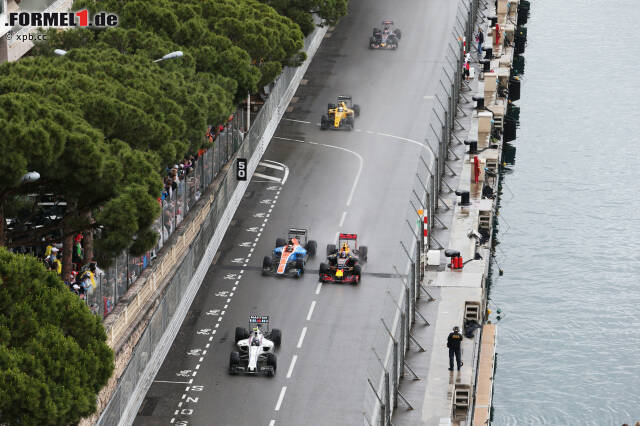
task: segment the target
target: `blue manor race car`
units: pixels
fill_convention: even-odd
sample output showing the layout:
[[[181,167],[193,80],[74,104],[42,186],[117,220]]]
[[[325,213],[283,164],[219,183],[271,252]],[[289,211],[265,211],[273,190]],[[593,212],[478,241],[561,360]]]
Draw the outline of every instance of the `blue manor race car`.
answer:
[[[300,277],[304,272],[305,265],[308,259],[315,256],[317,245],[316,241],[312,240],[307,241],[307,233],[306,229],[299,229],[293,228],[289,230],[288,239],[280,238],[276,239],[276,246],[271,256],[265,256],[263,260],[263,275],[287,276]]]

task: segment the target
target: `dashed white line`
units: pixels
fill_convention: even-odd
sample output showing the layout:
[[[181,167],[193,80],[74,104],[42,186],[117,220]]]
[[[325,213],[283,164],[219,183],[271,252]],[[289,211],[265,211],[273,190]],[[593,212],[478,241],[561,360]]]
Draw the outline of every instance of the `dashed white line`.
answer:
[[[197,375],[197,371],[194,371],[192,375],[193,376],[195,377]]]
[[[273,418],[271,421],[270,419],[269,426],[273,426],[275,425],[275,421]]]
[[[200,364],[202,362],[204,358],[202,357],[200,357],[199,360]]]
[[[344,223],[347,213],[347,211],[344,211],[342,215],[340,220],[339,227],[342,227]]]
[[[298,341],[297,347],[298,349],[302,347],[303,341],[307,331],[307,327],[304,327],[302,330],[300,337]]]
[[[207,343],[205,347],[208,348],[210,347],[210,343]]]
[[[178,408],[181,408],[183,404],[183,402],[179,402],[178,404]]]
[[[218,322],[217,324],[216,322],[215,327],[218,328],[220,324]]]
[[[170,421],[171,425],[172,424],[175,422],[175,418],[172,418]],[[272,426],[271,423],[270,426]]]
[[[212,334],[216,334],[216,330],[212,330]],[[218,325],[218,324],[217,323],[217,325]]]
[[[278,399],[277,403],[275,407],[275,411],[279,411],[284,398],[287,387],[285,386],[283,386]]]
[[[314,301],[312,301],[309,311],[307,315],[306,320],[308,321],[310,320],[314,310],[316,303],[315,299]]]
[[[277,182],[281,182],[281,179],[276,177],[271,176],[260,173],[254,172],[253,176]]]
[[[181,399],[185,399],[186,398],[186,394],[183,394],[181,397]]]
[[[294,355],[292,359],[287,373],[286,378],[290,378],[292,374],[294,367],[298,357],[297,355]]]
[[[219,317],[218,320],[218,322],[222,321],[222,317]]]
[[[235,286],[231,288],[233,289],[231,290],[235,291],[237,287],[238,286]]]
[[[200,364],[197,364],[195,368],[197,371],[200,367]]]
[[[322,283],[320,281],[317,285],[315,293],[317,296],[320,292],[322,287]]]
[[[206,355],[207,351],[208,350],[203,350],[203,355]]]
[[[230,294],[231,298],[234,294],[232,291]]]

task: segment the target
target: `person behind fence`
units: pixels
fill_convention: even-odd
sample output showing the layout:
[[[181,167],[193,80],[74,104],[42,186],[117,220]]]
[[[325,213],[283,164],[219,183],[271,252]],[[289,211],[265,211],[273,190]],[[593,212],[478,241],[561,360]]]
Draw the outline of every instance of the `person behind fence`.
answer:
[[[460,347],[463,337],[459,332],[460,330],[458,326],[455,326],[452,333],[449,334],[447,340],[447,346],[449,349],[449,371],[453,371],[453,361],[455,356],[457,363],[457,367],[459,371],[463,364],[461,357],[461,347]]]
[[[477,49],[478,57],[480,58],[482,54],[482,46],[484,42],[484,36],[482,28],[479,28],[478,33],[476,37],[477,43]]]

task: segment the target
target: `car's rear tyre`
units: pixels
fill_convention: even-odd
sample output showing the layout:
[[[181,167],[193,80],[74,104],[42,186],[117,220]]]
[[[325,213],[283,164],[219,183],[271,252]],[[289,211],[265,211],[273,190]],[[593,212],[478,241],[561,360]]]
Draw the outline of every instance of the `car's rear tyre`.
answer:
[[[381,34],[381,30],[378,28],[374,28],[372,33],[374,38],[377,34]]]
[[[246,328],[242,327],[236,327],[235,332],[235,343],[239,342],[241,340],[247,339],[249,336],[249,332]]]
[[[302,275],[304,274],[304,261],[302,260],[296,260],[295,267],[299,272],[297,276],[298,278]]]
[[[272,267],[272,261],[271,257],[267,256],[266,255],[263,259],[263,266],[262,264],[263,270],[263,274],[266,274]]]
[[[396,34],[397,39],[401,39],[402,33],[400,29],[395,29],[394,32],[395,36]]]
[[[276,241],[275,246],[276,248],[284,246],[286,244],[286,240],[283,238],[277,238]]]
[[[307,251],[310,257],[314,257],[316,255],[317,249],[317,243],[315,240],[312,240],[308,241],[305,248]]]
[[[328,244],[327,247],[327,256],[331,255],[337,252],[336,245],[334,244]]]
[[[324,282],[324,275],[329,273],[329,267],[326,263],[322,262],[321,264],[320,262],[319,273],[319,278],[321,282]]]
[[[320,127],[322,131],[328,129],[329,125],[329,120],[327,116],[328,115],[323,115],[321,119]]]
[[[282,335],[280,329],[272,329],[270,335],[270,339],[274,344],[276,348],[279,348],[281,344]]]
[[[233,375],[236,374],[236,368],[240,363],[240,357],[238,352],[232,352],[230,353],[229,366],[229,373]]]
[[[355,116],[355,117],[359,117],[360,113],[360,106],[357,104],[353,105],[353,107],[354,112]]]
[[[266,365],[272,368],[272,372],[269,373],[269,376],[274,376],[277,369],[277,358],[275,354],[271,353],[266,353]]]
[[[359,248],[359,257],[364,261],[368,260],[367,259],[368,251],[368,247],[366,246],[362,246],[360,247]]]

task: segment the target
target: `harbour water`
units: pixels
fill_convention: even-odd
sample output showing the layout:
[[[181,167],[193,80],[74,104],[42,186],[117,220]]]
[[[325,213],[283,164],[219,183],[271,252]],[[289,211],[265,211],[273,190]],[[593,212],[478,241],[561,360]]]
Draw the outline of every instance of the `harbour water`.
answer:
[[[640,172],[640,122],[638,114],[640,99],[640,42],[640,5],[637,0],[580,0],[532,0],[522,97],[515,166],[505,175],[501,207],[496,259],[505,276],[493,275],[490,309],[503,311],[498,334],[498,356],[494,395],[494,425],[620,425],[640,421]]]

